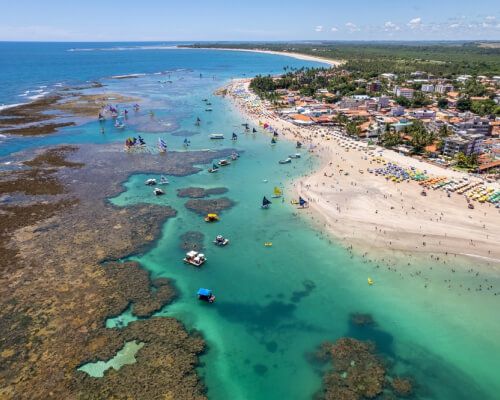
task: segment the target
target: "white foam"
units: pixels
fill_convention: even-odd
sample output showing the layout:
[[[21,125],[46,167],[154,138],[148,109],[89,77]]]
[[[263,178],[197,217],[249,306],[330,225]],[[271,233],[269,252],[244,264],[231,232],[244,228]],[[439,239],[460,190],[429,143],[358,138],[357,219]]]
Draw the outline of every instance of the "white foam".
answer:
[[[4,110],[10,108],[19,106],[24,104],[26,103],[15,103],[17,104],[1,105],[0,106],[0,110]]]
[[[114,79],[132,78],[137,77],[144,76],[147,74],[143,73],[135,73],[135,74],[117,75],[110,77]]]

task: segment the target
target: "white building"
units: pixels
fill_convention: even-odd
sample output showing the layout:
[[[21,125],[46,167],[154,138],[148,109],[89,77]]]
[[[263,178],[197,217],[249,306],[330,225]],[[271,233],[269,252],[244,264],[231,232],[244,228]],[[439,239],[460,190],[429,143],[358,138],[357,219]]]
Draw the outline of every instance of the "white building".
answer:
[[[421,91],[424,92],[432,93],[435,90],[434,85],[430,84],[423,84],[421,87]]]
[[[414,90],[410,88],[406,88],[397,86],[394,91],[395,95],[398,97],[404,97],[408,99],[412,99],[414,94]]]

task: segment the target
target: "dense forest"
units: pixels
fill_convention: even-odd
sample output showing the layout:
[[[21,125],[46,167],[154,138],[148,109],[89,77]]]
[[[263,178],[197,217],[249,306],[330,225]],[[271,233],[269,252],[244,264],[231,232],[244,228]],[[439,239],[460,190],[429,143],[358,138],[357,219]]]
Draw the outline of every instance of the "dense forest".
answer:
[[[294,52],[345,61],[344,68],[350,71],[356,71],[374,76],[385,72],[402,73],[419,70],[436,75],[450,78],[460,74],[483,75],[500,75],[500,48],[493,46],[483,46],[479,43],[473,42],[365,42],[344,42],[272,43],[234,43],[222,42],[220,43],[198,43],[189,47],[195,47],[259,49],[266,50]]]

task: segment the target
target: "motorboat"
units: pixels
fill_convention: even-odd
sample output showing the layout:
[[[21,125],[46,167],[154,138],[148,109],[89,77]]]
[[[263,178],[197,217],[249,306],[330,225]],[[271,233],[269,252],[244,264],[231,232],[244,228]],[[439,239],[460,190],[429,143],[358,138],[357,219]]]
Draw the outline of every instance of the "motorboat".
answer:
[[[200,253],[197,252],[193,250],[188,252],[183,260],[183,261],[187,263],[198,267],[205,263],[207,259],[206,258],[204,254]]]
[[[230,157],[233,161],[237,160],[239,158],[239,154],[235,152],[233,152]]]
[[[224,135],[220,133],[214,133],[209,136],[210,139],[218,139],[216,140],[224,139]]]
[[[153,178],[150,178],[145,181],[145,185],[152,186],[157,184],[157,180]]]
[[[221,235],[217,235],[214,241],[212,242],[216,245],[220,247],[226,246],[229,242],[229,239],[226,238]]]
[[[279,161],[279,164],[287,164],[291,163],[292,159],[290,157],[286,157],[288,158]]]
[[[370,284],[370,286],[374,284],[374,282],[372,278],[368,277],[367,282],[369,286]]]
[[[210,213],[203,219],[207,222],[216,222],[220,220],[219,216],[217,214],[213,213]]]
[[[300,153],[296,153],[288,156],[290,157],[288,158],[297,159],[301,158],[301,154]]]
[[[167,178],[166,177],[162,175],[160,179],[160,184],[165,185],[165,184],[169,184],[169,182]]]
[[[165,190],[164,192],[163,190],[159,188],[155,188],[153,191],[153,193],[157,196],[163,195],[165,194]]]
[[[296,147],[298,149],[302,148],[302,143],[298,141],[297,140]]]
[[[208,170],[209,173],[214,173],[218,172],[219,168],[219,166],[218,166],[214,163],[211,169],[210,167]]]
[[[214,110],[212,108],[208,108],[204,110],[207,112],[210,112]]]
[[[199,300],[205,301],[209,303],[214,303],[216,298],[215,297],[210,289],[203,288],[199,288],[197,294]]]
[[[230,165],[230,161],[229,161],[225,159],[222,159],[218,161],[218,165],[221,166],[226,166]]]

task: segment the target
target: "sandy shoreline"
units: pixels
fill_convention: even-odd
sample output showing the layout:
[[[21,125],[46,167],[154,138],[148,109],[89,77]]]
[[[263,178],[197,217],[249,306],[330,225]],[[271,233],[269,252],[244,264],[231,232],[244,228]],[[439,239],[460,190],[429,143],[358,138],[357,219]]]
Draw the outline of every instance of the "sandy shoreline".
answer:
[[[376,168],[381,166],[373,162],[366,145],[337,134],[330,140],[320,137],[328,128],[314,127],[299,127],[279,118],[266,108],[248,89],[249,79],[233,80],[228,87],[227,94],[239,110],[256,124],[268,123],[290,140],[299,140],[306,146],[315,145],[314,154],[320,158],[319,166],[315,171],[296,180],[290,190],[292,197],[302,196],[310,201],[310,207],[302,212],[307,213],[320,229],[329,233],[349,247],[354,246],[359,253],[369,250],[376,250],[378,254],[410,254],[420,258],[429,256],[447,258],[453,257],[466,258],[468,262],[488,264],[493,271],[500,272],[500,212],[490,204],[476,203],[475,209],[469,210],[463,196],[455,194],[448,198],[443,190],[429,191],[426,197],[420,195],[422,188],[416,181],[396,183],[368,173],[367,168]],[[388,161],[427,170],[430,174],[456,177],[463,174],[445,169],[408,157],[404,157],[393,151],[377,147],[376,153]]]
[[[268,54],[275,55],[285,56],[308,61],[313,61],[322,63],[326,64],[331,67],[335,67],[342,64],[344,62],[340,60],[334,60],[321,57],[312,56],[298,53],[290,52],[284,52],[267,50],[251,49],[244,49],[222,48],[209,48],[195,47],[197,48],[176,47],[179,49],[193,49],[208,50],[227,51],[248,52]]]

